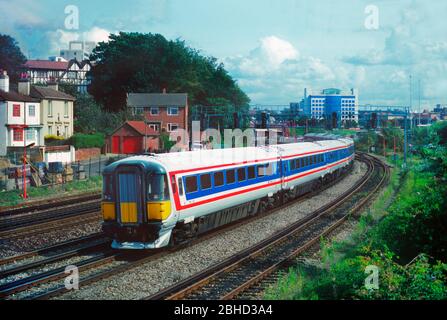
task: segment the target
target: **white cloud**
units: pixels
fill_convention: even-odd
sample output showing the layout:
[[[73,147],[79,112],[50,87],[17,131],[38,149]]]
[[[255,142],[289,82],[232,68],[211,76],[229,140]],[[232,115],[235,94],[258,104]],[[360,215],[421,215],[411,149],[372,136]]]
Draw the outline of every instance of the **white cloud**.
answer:
[[[232,75],[236,77],[241,87],[247,92],[253,103],[287,103],[291,101],[296,101],[301,95],[303,88],[311,84],[321,84],[322,87],[332,84],[336,78],[336,76],[331,67],[324,63],[321,59],[310,56],[302,56],[297,48],[296,48],[289,42],[276,36],[271,36],[260,39],[259,46],[252,50],[246,55],[239,55],[235,57],[231,57],[224,60],[226,67]],[[349,75],[345,78],[351,78]]]
[[[267,36],[269,37],[262,38],[258,47],[254,49],[246,56],[241,55],[226,59],[226,64],[232,69],[237,69],[242,73],[246,75],[257,76],[261,76],[279,69],[283,63],[289,60],[296,60],[300,57],[298,50],[290,43],[276,36]]]
[[[107,30],[97,27],[93,27],[93,28],[83,33],[83,38],[87,41],[93,41],[97,43],[102,42],[108,42],[109,37],[111,33]]]
[[[97,27],[93,27],[93,28],[84,32],[80,32],[66,31],[62,29],[58,29],[55,31],[48,31],[48,36],[50,44],[50,48],[52,52],[58,53],[60,49],[68,48],[69,41],[93,41],[97,43],[102,42],[107,42],[110,34],[108,30]]]

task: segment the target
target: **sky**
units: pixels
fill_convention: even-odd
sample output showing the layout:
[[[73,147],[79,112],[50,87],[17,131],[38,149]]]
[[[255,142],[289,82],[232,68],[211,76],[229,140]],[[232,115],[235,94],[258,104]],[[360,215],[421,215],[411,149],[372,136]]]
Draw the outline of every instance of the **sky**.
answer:
[[[447,104],[447,1],[443,0],[311,0],[129,0],[125,1],[101,0],[0,0],[0,32],[15,37],[26,57],[44,59],[59,54],[59,50],[67,47],[70,40],[107,41],[109,33],[126,32],[159,33],[170,39],[183,39],[190,46],[201,50],[203,54],[217,57],[251,99],[252,104],[285,104],[301,101],[305,87],[316,93],[324,88],[333,87],[343,89],[358,88],[360,104],[412,105],[416,111],[419,107],[432,109],[437,104]],[[79,11],[78,27],[72,23],[72,5]]]

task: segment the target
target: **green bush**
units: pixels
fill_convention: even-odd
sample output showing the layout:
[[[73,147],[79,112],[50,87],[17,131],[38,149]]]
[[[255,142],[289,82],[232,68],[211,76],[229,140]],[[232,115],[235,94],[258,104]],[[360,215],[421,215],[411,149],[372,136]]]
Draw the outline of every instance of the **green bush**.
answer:
[[[76,134],[72,136],[69,140],[71,145],[73,145],[76,149],[95,148],[102,148],[105,144],[105,135],[101,133],[98,133],[94,134]]]

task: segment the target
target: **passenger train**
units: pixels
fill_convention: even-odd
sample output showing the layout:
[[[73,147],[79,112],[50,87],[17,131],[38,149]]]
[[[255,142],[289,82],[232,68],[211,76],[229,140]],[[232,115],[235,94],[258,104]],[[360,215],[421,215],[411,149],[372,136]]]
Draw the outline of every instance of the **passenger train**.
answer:
[[[354,160],[354,142],[348,138],[328,141],[318,141],[260,147],[210,150],[132,157],[114,163],[105,168],[103,175],[104,182],[102,208],[103,220],[103,231],[113,239],[112,247],[116,249],[155,249],[186,242],[199,235],[221,226],[259,213],[313,190],[343,174],[351,167]]]

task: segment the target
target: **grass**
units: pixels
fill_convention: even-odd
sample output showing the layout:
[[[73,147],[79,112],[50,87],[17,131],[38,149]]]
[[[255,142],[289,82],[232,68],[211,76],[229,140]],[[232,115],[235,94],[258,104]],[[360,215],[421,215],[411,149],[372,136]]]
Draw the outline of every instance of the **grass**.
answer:
[[[56,197],[54,196],[59,196],[65,193],[76,193],[93,192],[97,192],[101,191],[102,187],[102,177],[93,177],[87,180],[81,181],[75,181],[71,182],[61,185],[38,187],[33,187],[27,188],[27,194],[30,200],[42,199]],[[11,190],[13,191],[0,192],[0,206],[13,206],[18,204],[23,203],[22,192],[21,190]]]
[[[325,239],[321,239],[321,261],[324,263],[320,266],[309,266],[307,265],[290,268],[279,280],[277,284],[267,289],[265,293],[264,299],[269,300],[308,300],[319,299],[316,293],[311,292],[316,292],[320,285],[326,284],[328,280],[332,281],[334,280],[320,277],[321,269],[327,269],[337,264],[345,264],[344,259],[352,254],[357,248],[358,244],[363,242],[368,236],[368,231],[382,219],[387,213],[387,209],[391,204],[396,194],[402,185],[403,181],[407,182],[411,179],[405,175],[403,170],[396,169],[391,171],[390,182],[383,190],[380,195],[360,218],[358,223],[349,238],[343,241],[338,241],[330,242]],[[409,187],[405,186],[405,193]]]

